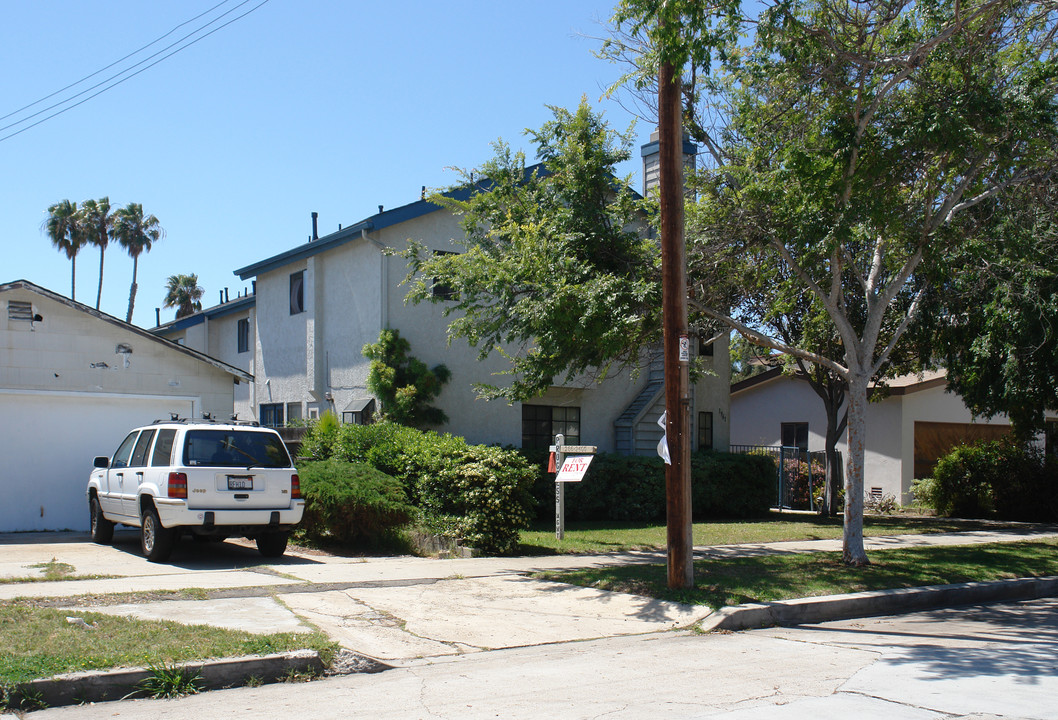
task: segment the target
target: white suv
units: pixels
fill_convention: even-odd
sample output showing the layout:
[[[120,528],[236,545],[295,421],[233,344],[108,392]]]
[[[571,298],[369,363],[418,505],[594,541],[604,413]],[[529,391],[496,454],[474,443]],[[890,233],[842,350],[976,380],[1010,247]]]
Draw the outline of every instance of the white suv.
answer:
[[[223,423],[211,421],[179,420],[163,421],[131,431],[111,458],[97,457],[87,487],[92,539],[98,543],[110,543],[116,523],[140,527],[143,553],[152,562],[165,562],[182,532],[193,534],[197,539],[222,539],[234,535],[255,539],[260,552],[267,557],[280,557],[285,551],[290,530],[301,520],[304,508],[298,475],[279,433],[252,423]]]

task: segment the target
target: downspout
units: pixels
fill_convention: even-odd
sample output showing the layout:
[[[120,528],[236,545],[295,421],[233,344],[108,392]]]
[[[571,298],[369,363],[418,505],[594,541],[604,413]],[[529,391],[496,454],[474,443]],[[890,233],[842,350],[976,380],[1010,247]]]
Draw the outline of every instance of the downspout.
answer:
[[[361,236],[366,240],[373,244],[379,251],[380,311],[380,331],[389,327],[388,320],[389,288],[387,275],[388,265],[388,257],[385,253],[386,247],[383,243],[373,238],[368,234],[368,230],[365,228],[361,230]]]

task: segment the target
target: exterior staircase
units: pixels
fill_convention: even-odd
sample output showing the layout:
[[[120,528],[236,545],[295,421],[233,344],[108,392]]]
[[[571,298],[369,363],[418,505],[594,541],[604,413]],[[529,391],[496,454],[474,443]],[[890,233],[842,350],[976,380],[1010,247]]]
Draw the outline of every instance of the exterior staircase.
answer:
[[[649,355],[647,384],[614,422],[615,432],[615,449],[618,454],[627,455],[641,455],[654,453],[663,433],[656,421],[664,409],[664,354],[661,345],[650,347]]]

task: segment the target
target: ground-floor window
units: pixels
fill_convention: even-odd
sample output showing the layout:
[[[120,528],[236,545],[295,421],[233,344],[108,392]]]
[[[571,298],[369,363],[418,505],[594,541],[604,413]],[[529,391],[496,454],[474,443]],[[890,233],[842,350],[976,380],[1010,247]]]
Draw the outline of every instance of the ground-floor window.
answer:
[[[803,452],[807,452],[808,448],[808,422],[798,422],[796,423],[781,423],[781,445],[784,447],[795,447]]]
[[[259,404],[259,422],[262,426],[269,427],[282,427],[284,424],[284,405],[280,403]]]
[[[564,442],[568,445],[577,445],[581,444],[580,431],[580,407],[573,407],[522,404],[522,449],[547,449],[554,441],[555,434],[564,434]]]

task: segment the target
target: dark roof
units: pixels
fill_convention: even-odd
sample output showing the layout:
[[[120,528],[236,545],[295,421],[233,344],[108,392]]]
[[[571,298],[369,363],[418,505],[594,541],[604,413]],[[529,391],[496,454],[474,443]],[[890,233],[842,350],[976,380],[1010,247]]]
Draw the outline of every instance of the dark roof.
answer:
[[[160,325],[149,331],[153,333],[167,332],[180,330],[203,323],[207,319],[213,319],[225,316],[255,306],[256,296],[249,294],[238,298],[191,314]]]
[[[943,387],[947,385],[946,370],[936,370],[919,373],[913,373],[887,379],[880,384],[885,387],[888,396],[902,396],[937,387]],[[742,380],[731,385],[730,392],[734,394],[771,381],[777,378],[783,377],[783,367],[774,367],[760,374]],[[788,377],[796,380],[807,381],[806,377],[799,371]],[[878,382],[871,382],[872,387],[879,386]]]
[[[286,265],[292,262],[324,252],[360,238],[363,231],[376,231],[426,215],[442,209],[441,205],[423,199],[391,210],[383,211],[333,233],[234,271],[234,274],[244,280]],[[464,200],[470,197],[473,188],[467,187],[446,192],[445,195],[458,200]]]
[[[0,284],[0,293],[12,290],[22,289],[30,291],[112,325],[165,346],[170,349],[196,359],[247,381],[253,381],[253,376],[247,372],[200,352],[153,334],[149,331],[54,292],[25,280],[16,281]]]
[[[442,206],[425,199],[421,199],[412,203],[372,215],[350,226],[234,271],[234,274],[245,280],[305,258],[324,252],[361,238],[363,232],[377,231],[398,224],[441,210]],[[491,183],[486,178],[471,185],[464,185],[447,191],[442,194],[458,201],[465,201],[478,191],[487,190]],[[541,162],[525,168],[526,178],[535,172],[542,176],[551,174]],[[634,189],[629,188],[636,198],[642,198]],[[615,186],[618,179],[614,178]]]
[[[773,367],[762,373],[757,374],[732,384],[730,390],[731,394],[733,394],[770,381],[783,375],[783,367]]]

